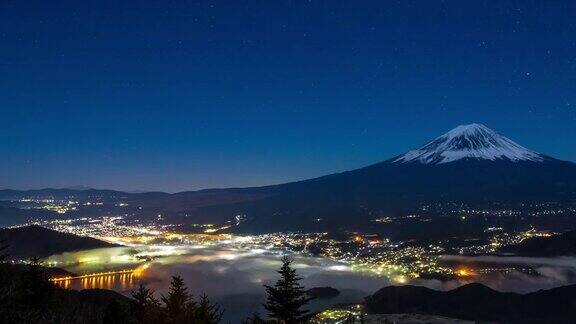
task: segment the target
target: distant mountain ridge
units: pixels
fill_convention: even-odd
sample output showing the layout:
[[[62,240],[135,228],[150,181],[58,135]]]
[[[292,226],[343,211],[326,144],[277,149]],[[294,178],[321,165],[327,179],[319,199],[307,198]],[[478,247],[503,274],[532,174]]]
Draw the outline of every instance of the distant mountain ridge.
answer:
[[[535,237],[527,239],[516,245],[507,246],[502,249],[502,252],[507,253],[512,253],[519,256],[538,257],[570,256],[576,255],[576,230],[572,230],[561,234],[550,237]]]
[[[576,203],[576,163],[563,161],[529,150],[482,125],[473,124],[459,126],[418,149],[376,164],[354,170],[301,181],[269,186],[243,188],[211,189],[170,194],[158,192],[140,193],[128,193],[106,190],[69,191],[58,189],[20,192],[0,189],[0,199],[43,193],[63,195],[68,194],[84,197],[103,196],[102,200],[112,202],[121,200],[132,206],[138,206],[151,215],[162,214],[187,215],[188,220],[207,221],[229,220],[239,214],[258,221],[252,223],[256,227],[271,229],[286,229],[309,225],[316,219],[322,219],[332,224],[354,223],[388,213],[406,213],[427,204],[452,203],[465,204],[469,206],[508,205],[545,202]]]
[[[497,291],[478,283],[472,283],[447,291],[439,291],[417,286],[391,286],[383,288],[366,298],[366,306],[369,313],[381,314],[410,313],[437,315],[468,320],[508,323],[573,323],[576,312],[576,285],[571,285],[525,294],[502,292]]]
[[[67,189],[81,191],[93,189],[93,188],[88,187],[83,185],[74,185],[76,186],[71,186],[63,189]]]

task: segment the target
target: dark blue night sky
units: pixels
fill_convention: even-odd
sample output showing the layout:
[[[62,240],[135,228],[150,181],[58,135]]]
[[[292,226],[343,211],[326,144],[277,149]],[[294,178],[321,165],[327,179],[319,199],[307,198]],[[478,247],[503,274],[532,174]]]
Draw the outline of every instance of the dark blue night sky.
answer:
[[[461,123],[481,122],[525,146],[561,159],[576,161],[576,1],[170,1],[18,1],[0,1],[0,188],[64,187],[78,184],[100,188],[178,191],[210,187],[243,186],[277,183],[352,169],[389,158],[417,146]]]

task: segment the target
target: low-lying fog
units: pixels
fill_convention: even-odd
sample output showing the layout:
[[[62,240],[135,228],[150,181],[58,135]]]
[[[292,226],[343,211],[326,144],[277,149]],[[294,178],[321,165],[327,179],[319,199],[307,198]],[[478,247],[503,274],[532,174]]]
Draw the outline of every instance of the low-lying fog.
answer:
[[[128,295],[140,279],[159,295],[166,293],[172,276],[179,275],[183,277],[191,292],[196,295],[206,293],[212,300],[217,302],[226,310],[225,321],[237,322],[239,318],[247,316],[256,311],[264,313],[261,306],[264,300],[264,284],[272,284],[278,277],[276,270],[281,266],[280,255],[261,250],[239,250],[211,248],[159,247],[146,247],[142,248],[112,248],[68,253],[50,257],[49,262],[57,261],[59,266],[76,273],[90,272],[104,269],[136,267],[130,256],[139,254],[157,254],[157,258],[150,262],[142,277],[120,285],[105,286]],[[453,288],[469,282],[479,282],[501,291],[527,292],[569,284],[576,283],[576,258],[528,258],[485,256],[475,257],[453,256],[442,256],[443,261],[477,266],[482,264],[521,265],[533,266],[541,276],[533,276],[516,271],[506,274],[477,275],[466,280],[456,280],[444,282],[437,280],[415,280],[409,283],[444,290]],[[329,286],[341,290],[341,295],[332,299],[314,301],[309,308],[318,309],[339,303],[350,303],[362,301],[363,297],[391,284],[387,278],[370,276],[366,274],[354,272],[345,264],[321,258],[303,257],[295,256],[293,264],[303,278],[302,283],[306,288]],[[83,286],[79,283],[72,283],[72,288],[79,289]],[[81,264],[71,264],[82,259]]]

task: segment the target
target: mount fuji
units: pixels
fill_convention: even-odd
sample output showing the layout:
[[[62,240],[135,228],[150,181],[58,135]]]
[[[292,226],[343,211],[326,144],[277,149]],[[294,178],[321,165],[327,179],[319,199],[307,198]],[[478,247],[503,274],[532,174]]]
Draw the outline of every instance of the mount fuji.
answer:
[[[302,228],[321,218],[325,224],[342,224],[368,220],[386,214],[403,215],[426,206],[447,204],[481,208],[490,207],[504,208],[547,203],[576,205],[576,163],[562,161],[526,148],[480,124],[459,126],[421,147],[379,163],[355,170],[333,174],[307,180],[269,186],[243,188],[211,189],[170,194],[164,193],[126,193],[98,190],[76,191],[52,189],[48,191],[20,192],[9,190],[0,191],[0,199],[47,193],[51,196],[65,195],[101,195],[111,201],[121,200],[131,206],[141,206],[149,215],[187,215],[186,221],[214,221],[229,220],[241,214],[242,218],[256,220],[255,224],[260,228],[273,229]]]
[[[410,151],[395,159],[394,162],[419,162],[425,164],[438,164],[447,163],[463,159],[481,159],[495,161],[495,160],[524,161],[542,162],[547,159],[545,156],[527,149],[481,124],[460,125],[459,126],[418,149]]]
[[[312,179],[270,186],[243,188],[215,189],[176,193],[156,199],[148,195],[145,200],[140,200],[137,195],[135,204],[150,205],[162,212],[186,213],[190,217],[203,220],[230,219],[236,215],[244,215],[249,219],[257,219],[257,226],[273,229],[286,229],[285,224],[293,224],[294,230],[314,219],[321,219],[325,222],[334,224],[355,222],[370,219],[383,214],[405,214],[428,205],[450,204],[465,205],[470,207],[519,206],[540,203],[576,203],[576,163],[558,160],[526,148],[480,124],[459,126],[419,148],[385,161],[362,168]]]
[[[492,206],[519,206],[538,203],[576,203],[576,163],[562,161],[528,149],[483,125],[471,124],[459,126],[419,148],[379,163],[358,169],[307,180],[265,187],[211,190],[203,193],[211,192],[215,198],[221,195],[237,195],[234,203],[215,204],[194,210],[196,215],[210,217],[217,215],[224,217],[235,214],[240,214],[257,217],[259,224],[268,223],[272,225],[317,219],[324,219],[334,223],[353,222],[388,213],[399,214],[427,205],[447,203],[481,207]],[[194,192],[175,194],[188,196],[193,200]]]

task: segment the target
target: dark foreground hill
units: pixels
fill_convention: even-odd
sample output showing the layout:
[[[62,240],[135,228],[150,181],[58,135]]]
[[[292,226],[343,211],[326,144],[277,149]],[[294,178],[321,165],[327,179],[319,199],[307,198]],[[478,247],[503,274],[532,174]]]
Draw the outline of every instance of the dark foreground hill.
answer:
[[[32,265],[24,266],[0,263],[0,323],[96,323],[134,323],[130,312],[134,304],[133,300],[111,290],[95,289],[78,291],[63,289],[55,286],[46,279],[49,274],[45,272],[46,268]]]
[[[379,314],[412,313],[436,315],[463,319],[468,320],[513,323],[573,323],[576,318],[576,285],[565,286],[547,290],[543,290],[527,294],[505,293],[496,291],[480,284],[473,283],[445,292],[417,286],[395,286],[385,287],[366,299],[366,306],[369,313]]]
[[[131,299],[111,290],[101,289],[86,289],[81,291],[61,289],[55,289],[51,297],[44,308],[41,307],[39,312],[27,311],[16,314],[9,311],[7,312],[12,315],[3,318],[7,319],[4,323],[136,323],[130,313],[134,301]]]
[[[181,323],[216,324],[221,320],[222,311],[205,296],[194,298],[190,296],[185,285],[180,277],[173,277],[170,288],[162,304],[152,297],[153,291],[141,286],[133,291],[132,299],[110,290],[100,289],[90,289],[78,291],[61,288],[48,280],[49,273],[37,262],[32,262],[26,266],[14,265],[0,257],[0,323],[5,324],[130,324],[140,323],[159,324],[177,324]]]
[[[56,231],[39,226],[34,225],[16,228],[4,228],[0,229],[0,240],[6,240],[3,245],[8,245],[8,249],[4,253],[8,254],[10,259],[27,259],[33,257],[38,257],[43,258],[55,254],[66,252],[107,247],[113,247],[118,245],[109,243],[88,237],[83,237],[71,234]]]

